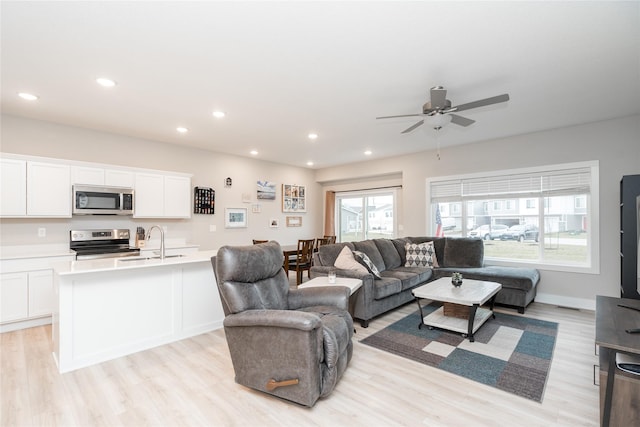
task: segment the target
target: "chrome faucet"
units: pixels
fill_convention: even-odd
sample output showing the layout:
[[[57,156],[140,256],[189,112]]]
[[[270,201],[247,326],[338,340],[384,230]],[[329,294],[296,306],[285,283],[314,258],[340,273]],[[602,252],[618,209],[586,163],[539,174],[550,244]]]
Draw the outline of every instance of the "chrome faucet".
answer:
[[[151,231],[155,228],[156,228],[160,231],[161,235],[160,246],[160,259],[164,259],[165,257],[165,253],[164,234],[164,230],[158,225],[152,225],[147,232],[146,240],[150,240]]]

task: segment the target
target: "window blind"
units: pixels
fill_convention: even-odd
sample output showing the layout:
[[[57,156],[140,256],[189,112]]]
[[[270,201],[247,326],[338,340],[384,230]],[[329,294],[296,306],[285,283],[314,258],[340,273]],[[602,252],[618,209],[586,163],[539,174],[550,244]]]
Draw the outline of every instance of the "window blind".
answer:
[[[495,176],[464,178],[451,180],[435,181],[431,182],[430,190],[432,202],[443,202],[461,200],[474,200],[490,198],[536,197],[579,193],[586,194],[590,193],[591,171],[589,167],[546,171],[508,174]]]

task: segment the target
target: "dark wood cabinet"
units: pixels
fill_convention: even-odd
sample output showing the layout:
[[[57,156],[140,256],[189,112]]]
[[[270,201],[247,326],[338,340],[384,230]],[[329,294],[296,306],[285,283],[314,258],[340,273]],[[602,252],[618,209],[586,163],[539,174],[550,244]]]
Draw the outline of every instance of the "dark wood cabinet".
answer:
[[[638,247],[639,241],[638,224],[640,221],[639,213],[640,206],[638,206],[640,194],[640,175],[629,175],[623,177],[620,182],[620,275],[621,297],[626,298],[640,299],[640,294],[638,291],[639,280],[638,271]]]

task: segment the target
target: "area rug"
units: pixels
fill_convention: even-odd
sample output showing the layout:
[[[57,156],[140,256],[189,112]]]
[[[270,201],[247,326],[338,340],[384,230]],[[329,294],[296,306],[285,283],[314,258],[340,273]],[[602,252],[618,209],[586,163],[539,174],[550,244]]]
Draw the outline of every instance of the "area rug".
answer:
[[[496,313],[496,318],[488,320],[474,335],[475,342],[471,342],[457,333],[423,327],[419,330],[420,312],[415,312],[372,335],[361,340],[365,344],[431,366],[456,374],[461,376],[538,402],[542,401],[554,350],[558,327],[557,323],[501,313]],[[438,308],[440,304],[432,303],[422,308],[425,315]]]

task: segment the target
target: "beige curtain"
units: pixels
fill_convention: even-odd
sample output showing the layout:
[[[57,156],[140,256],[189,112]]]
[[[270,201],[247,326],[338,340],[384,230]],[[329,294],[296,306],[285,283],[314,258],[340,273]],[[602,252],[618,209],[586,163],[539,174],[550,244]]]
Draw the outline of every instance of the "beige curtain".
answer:
[[[326,191],[325,196],[325,210],[324,235],[336,235],[335,224],[335,191]]]

